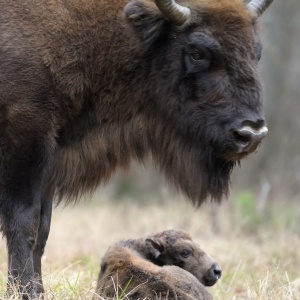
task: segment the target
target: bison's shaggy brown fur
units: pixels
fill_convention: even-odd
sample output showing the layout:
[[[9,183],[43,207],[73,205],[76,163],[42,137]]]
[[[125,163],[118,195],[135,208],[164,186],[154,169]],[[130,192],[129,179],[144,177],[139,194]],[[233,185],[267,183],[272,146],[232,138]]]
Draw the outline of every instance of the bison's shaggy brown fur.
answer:
[[[121,293],[123,289],[127,286],[126,293],[130,299],[181,299],[183,300],[194,299],[202,300],[213,299],[203,285],[213,285],[221,275],[221,268],[194,242],[188,234],[182,231],[174,230],[169,230],[148,237],[134,240],[121,241],[109,248],[102,261],[96,292],[101,296],[110,297],[115,296],[117,290]]]
[[[160,11],[153,0],[0,0],[0,214],[2,230],[7,239],[9,275],[10,284],[17,283],[32,297],[43,291],[41,276],[41,259],[50,229],[52,204],[57,201],[78,199],[83,193],[94,190],[99,183],[108,181],[118,168],[128,169],[132,160],[142,162],[151,157],[157,167],[175,187],[182,191],[198,206],[209,197],[220,201],[228,192],[231,171],[236,162],[254,151],[267,131],[263,114],[261,86],[257,65],[261,54],[261,48],[257,32],[257,15],[240,0],[180,0],[190,13],[184,24],[174,22]]]

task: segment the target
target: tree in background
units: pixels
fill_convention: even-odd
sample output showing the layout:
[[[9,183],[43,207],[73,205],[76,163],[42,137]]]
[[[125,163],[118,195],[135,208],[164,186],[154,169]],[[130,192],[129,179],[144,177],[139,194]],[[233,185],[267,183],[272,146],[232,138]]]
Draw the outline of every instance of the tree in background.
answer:
[[[287,1],[274,1],[270,8],[262,18],[262,39],[264,47],[263,56],[261,62],[261,68],[263,80],[265,87],[265,104],[266,116],[269,129],[269,134],[264,140],[261,147],[256,155],[253,155],[246,160],[242,162],[242,168],[236,171],[233,181],[234,190],[239,189],[256,189],[258,193],[260,188],[270,190],[269,198],[284,198],[288,200],[292,198],[299,199],[300,195],[300,4],[299,0],[291,0]]]

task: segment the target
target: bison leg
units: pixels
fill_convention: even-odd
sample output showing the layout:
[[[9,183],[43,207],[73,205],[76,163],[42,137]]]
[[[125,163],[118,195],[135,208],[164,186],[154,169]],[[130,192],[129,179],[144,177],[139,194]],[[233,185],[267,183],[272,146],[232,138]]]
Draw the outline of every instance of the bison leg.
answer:
[[[40,210],[39,205],[31,205],[29,206],[20,204],[17,206],[11,206],[8,214],[3,216],[3,223],[2,221],[3,230],[7,240],[8,256],[8,291],[9,293],[13,291],[17,288],[23,296],[23,299],[33,298],[36,296],[35,289],[35,283],[33,275],[34,274],[33,263],[33,250],[36,240],[39,223]]]
[[[1,226],[7,241],[8,257],[8,293],[17,290],[23,295],[23,299],[31,299],[36,297],[36,285],[34,273],[33,253],[37,243],[42,209],[41,200],[44,169],[47,164],[47,157],[44,153],[43,148],[36,141],[29,144],[23,143],[18,147],[13,148],[9,151],[3,147],[1,149],[1,134],[0,137],[0,210]],[[6,146],[10,142],[6,140]]]
[[[49,234],[51,221],[52,211],[52,203],[54,195],[54,189],[47,189],[42,198],[42,204],[40,216],[40,225],[39,225],[37,241],[33,254],[34,269],[36,284],[36,290],[38,294],[44,293],[43,283],[42,281],[41,260]]]
[[[32,60],[32,54],[23,47],[21,52],[11,43],[11,39],[5,37],[0,42],[0,62],[1,67],[0,78],[0,210],[1,226],[7,241],[8,257],[8,287],[18,288],[20,292],[28,294],[25,298],[34,298],[36,294],[36,289],[34,261],[34,250],[37,244],[41,219],[44,223],[44,213],[45,209],[42,205],[43,186],[50,163],[56,144],[56,117],[52,94],[48,89],[52,80],[43,66]],[[16,36],[16,42],[19,38],[27,45],[23,36]]]

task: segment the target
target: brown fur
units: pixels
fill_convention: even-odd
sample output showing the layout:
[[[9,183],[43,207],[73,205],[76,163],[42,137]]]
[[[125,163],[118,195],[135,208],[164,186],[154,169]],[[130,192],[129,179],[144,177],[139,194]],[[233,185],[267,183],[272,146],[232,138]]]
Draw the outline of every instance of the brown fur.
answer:
[[[125,295],[130,299],[134,300],[141,299],[158,300],[167,299],[171,300],[175,299],[188,300],[204,300],[213,299],[212,297],[202,284],[192,275],[188,272],[176,266],[167,266],[159,267],[139,257],[139,254],[128,248],[119,246],[111,249],[106,258],[108,267],[105,275],[98,280],[97,293],[101,296],[110,299],[115,298],[116,292],[120,295],[127,285],[129,283],[125,291]]]
[[[144,238],[122,241],[118,243],[136,251],[147,260],[159,266],[168,265],[173,265],[178,266],[193,274],[199,281],[205,285],[214,285],[221,275],[221,269],[210,256],[205,253],[201,247],[197,243],[193,241],[190,235],[184,231],[180,230],[166,230]],[[183,257],[180,253],[187,250],[190,254],[186,257]]]
[[[182,231],[174,230],[169,230],[148,237],[135,240],[122,241],[110,247],[103,258],[99,275],[96,291],[97,294],[103,297],[114,297],[118,290],[119,296],[130,281],[125,294],[131,299],[177,299],[188,300],[193,299],[204,300],[213,299],[204,286],[206,283],[205,278],[215,263],[197,244],[193,242],[188,234]],[[188,258],[181,257],[180,254],[184,249],[193,249],[193,254]]]
[[[52,74],[50,80],[55,84],[51,90],[49,104],[55,113],[50,115],[51,109],[44,118],[49,119],[47,126],[51,128],[48,144],[56,149],[51,170],[52,183],[56,188],[60,200],[64,195],[70,199],[76,198],[84,192],[93,190],[102,182],[107,182],[118,167],[128,168],[132,159],[144,160],[151,153],[156,163],[166,173],[169,180],[182,189],[193,199],[202,201],[209,194],[218,199],[222,193],[227,193],[228,174],[234,164],[230,162],[221,162],[224,166],[220,171],[223,177],[211,174],[211,178],[216,177],[217,181],[206,188],[205,178],[195,162],[199,160],[199,149],[183,142],[174,128],[165,127],[164,118],[160,121],[156,108],[149,106],[153,100],[146,96],[147,90],[156,89],[154,82],[144,80],[150,66],[135,65],[135,61],[147,58],[142,49],[137,55],[137,41],[124,35],[124,25],[121,12],[125,1],[65,1],[61,3],[53,0],[36,4],[34,0],[25,0],[22,5],[22,9],[30,8],[29,18],[16,18],[20,13],[17,8],[13,9],[8,22],[13,22],[12,28],[22,28],[23,34],[5,42],[7,50],[18,56],[25,55],[29,61],[38,61],[44,64]],[[252,38],[252,33],[247,29],[252,21],[251,15],[240,1],[223,1],[218,2],[206,1],[186,1],[194,13],[188,27],[198,22],[199,14],[205,21],[207,16],[209,29],[228,46],[232,44],[232,51],[228,51],[228,55],[236,56],[237,52],[248,53],[246,41]],[[159,14],[158,9],[150,1],[139,1],[153,14]],[[18,104],[14,99],[13,107],[8,106],[9,111],[16,110],[23,112],[23,103]],[[28,102],[28,111],[34,111],[36,104]],[[14,45],[21,42],[28,43],[22,47]],[[94,41],[101,43],[101,47],[97,49]],[[15,53],[17,48],[23,54]],[[245,29],[242,35],[237,32]],[[228,32],[227,36],[223,34],[224,30]],[[93,45],[88,48],[82,45]],[[29,81],[37,79],[29,77]],[[36,7],[31,9],[33,2]],[[29,36],[26,40],[22,35]],[[22,126],[29,127],[25,122]],[[107,30],[101,27],[112,28]],[[163,94],[170,93],[164,90]]]

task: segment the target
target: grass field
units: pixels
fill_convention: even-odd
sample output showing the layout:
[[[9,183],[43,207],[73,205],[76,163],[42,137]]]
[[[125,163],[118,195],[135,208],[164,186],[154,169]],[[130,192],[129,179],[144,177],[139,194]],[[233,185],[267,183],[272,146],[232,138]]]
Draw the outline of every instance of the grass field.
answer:
[[[208,288],[216,300],[227,299],[262,299],[283,300],[300,299],[300,231],[299,204],[277,203],[270,204],[263,214],[257,212],[255,200],[250,194],[244,193],[217,207],[206,205],[197,210],[178,196],[166,195],[167,200],[150,199],[141,203],[134,202],[127,199],[119,203],[113,203],[106,197],[82,203],[72,207],[63,208],[59,207],[54,210],[51,232],[43,261],[44,283],[46,290],[46,299],[91,299],[96,282],[101,258],[109,245],[121,239],[134,238],[166,229],[173,228],[183,229],[189,232],[202,246],[205,251],[216,259],[223,269],[223,276],[215,286]],[[0,243],[0,299],[5,298],[7,261],[5,243],[3,239]]]

